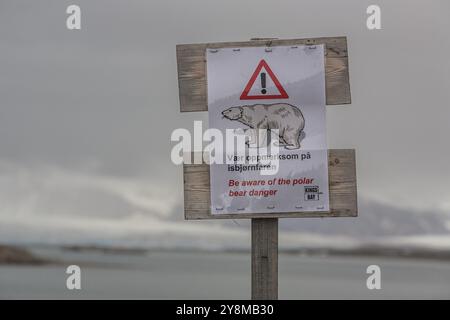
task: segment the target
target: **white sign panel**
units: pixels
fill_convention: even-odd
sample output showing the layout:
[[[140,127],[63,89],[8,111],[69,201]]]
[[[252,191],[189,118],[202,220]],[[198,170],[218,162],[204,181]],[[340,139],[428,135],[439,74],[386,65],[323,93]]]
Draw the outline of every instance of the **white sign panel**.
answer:
[[[223,150],[214,150],[216,156],[223,152],[223,163],[212,163],[210,167],[211,191],[211,214],[222,214],[239,213],[322,212],[329,211],[328,168],[327,160],[324,49],[323,45],[309,46],[246,47],[238,48],[207,49],[207,70],[209,127],[219,129],[227,139]],[[248,142],[235,145],[235,140],[230,140],[230,132],[242,137]],[[268,133],[265,137],[260,132]]]

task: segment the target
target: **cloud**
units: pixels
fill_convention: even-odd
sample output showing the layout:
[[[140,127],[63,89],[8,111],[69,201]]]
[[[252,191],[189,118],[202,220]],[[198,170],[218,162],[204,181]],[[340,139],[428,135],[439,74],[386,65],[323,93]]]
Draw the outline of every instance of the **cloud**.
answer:
[[[47,216],[53,218],[68,216],[108,217],[109,219],[122,218],[135,213],[144,214],[149,214],[153,216],[168,216],[179,202],[177,196],[168,185],[149,180],[128,179],[108,176],[102,176],[91,172],[75,171],[57,167],[42,166],[30,167],[19,166],[12,164],[0,163],[0,213],[4,219],[13,219],[18,216],[38,220]]]
[[[358,194],[378,204],[366,220],[363,209],[358,223],[345,219],[333,222],[307,222],[300,219],[279,236],[289,238],[289,244],[313,245],[327,242],[350,243],[362,234],[382,232],[389,236],[408,225],[409,235],[426,230],[420,226],[436,226],[441,220],[434,213],[450,209],[448,128],[450,91],[449,60],[446,56],[450,48],[448,33],[450,22],[445,16],[449,1],[404,1],[404,6],[387,2],[383,4],[383,31],[372,32],[365,29],[365,4],[360,1],[311,1],[306,4],[296,1],[247,1],[231,0],[212,4],[199,0],[152,1],[78,0],[82,10],[82,31],[69,32],[65,27],[67,1],[16,1],[0,2],[0,63],[2,67],[0,82],[0,240],[13,241],[123,241],[127,243],[180,244],[249,245],[248,223],[240,222],[240,226],[228,221],[182,222],[182,170],[170,162],[170,134],[175,127],[191,128],[194,120],[207,120],[207,113],[179,114],[175,44],[182,43],[245,40],[255,36],[273,36],[285,38],[343,35],[348,36],[352,106],[326,108],[329,148],[356,148],[357,158]],[[440,39],[439,46],[420,44],[416,39]],[[421,211],[426,218],[408,212]]]

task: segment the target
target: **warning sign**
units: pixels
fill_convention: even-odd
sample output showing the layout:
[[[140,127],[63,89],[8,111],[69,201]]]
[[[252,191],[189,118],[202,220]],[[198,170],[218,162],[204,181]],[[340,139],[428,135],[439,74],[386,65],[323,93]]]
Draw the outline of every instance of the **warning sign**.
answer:
[[[225,158],[226,162],[210,164],[211,213],[215,215],[228,214],[262,213],[267,214],[285,212],[325,212],[329,210],[328,157],[326,135],[325,62],[323,44],[313,46],[277,46],[267,50],[263,47],[226,48],[206,50],[207,72],[209,127],[221,132],[222,136],[226,138],[222,148],[215,148],[209,157],[219,159]],[[216,157],[220,153],[224,153],[225,157]]]
[[[272,70],[263,58],[259,63],[247,84],[245,88],[240,97],[240,100],[265,99],[285,99],[289,98],[289,97],[285,90],[280,83],[280,82]]]

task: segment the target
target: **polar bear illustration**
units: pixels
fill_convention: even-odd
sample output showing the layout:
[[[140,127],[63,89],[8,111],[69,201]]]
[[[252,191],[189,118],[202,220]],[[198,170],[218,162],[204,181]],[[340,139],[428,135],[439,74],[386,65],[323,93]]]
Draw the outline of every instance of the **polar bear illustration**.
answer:
[[[284,103],[276,103],[274,104],[263,104],[247,105],[228,108],[222,112],[222,115],[229,120],[238,121],[246,125],[252,129],[257,129],[272,130],[277,129],[279,136],[279,145],[291,150],[300,148],[300,144],[299,139],[305,125],[305,120],[300,110],[296,107],[292,105]]]

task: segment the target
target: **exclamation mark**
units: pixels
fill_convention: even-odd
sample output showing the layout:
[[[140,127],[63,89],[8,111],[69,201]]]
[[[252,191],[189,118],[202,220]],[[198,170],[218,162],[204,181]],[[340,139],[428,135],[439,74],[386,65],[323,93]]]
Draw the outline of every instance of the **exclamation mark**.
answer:
[[[265,74],[264,72],[260,74],[261,86],[262,90],[261,91],[262,94],[266,94],[267,93],[266,88],[266,72]]]

